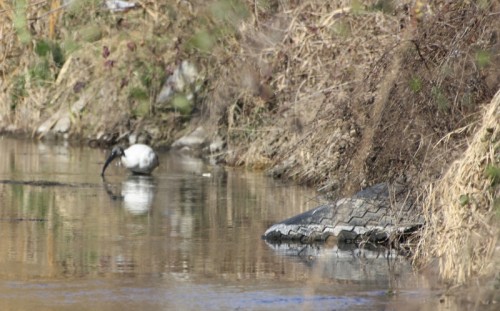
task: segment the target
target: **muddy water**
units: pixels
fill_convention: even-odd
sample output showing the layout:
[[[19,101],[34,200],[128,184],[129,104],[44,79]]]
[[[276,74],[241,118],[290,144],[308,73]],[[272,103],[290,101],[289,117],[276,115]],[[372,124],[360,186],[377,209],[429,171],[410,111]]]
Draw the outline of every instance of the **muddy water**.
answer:
[[[160,155],[160,166],[153,177],[131,176],[121,167],[114,165],[108,169],[105,182],[98,176],[106,154],[103,150],[0,138],[0,310],[7,310],[309,310],[359,310],[448,309],[449,305],[439,304],[436,291],[427,290],[432,285],[425,276],[413,273],[406,261],[397,258],[387,259],[384,253],[341,250],[334,245],[324,248],[289,245],[268,245],[260,237],[270,224],[316,206],[319,200],[311,190],[277,182],[255,173],[207,166],[199,160],[166,153]]]

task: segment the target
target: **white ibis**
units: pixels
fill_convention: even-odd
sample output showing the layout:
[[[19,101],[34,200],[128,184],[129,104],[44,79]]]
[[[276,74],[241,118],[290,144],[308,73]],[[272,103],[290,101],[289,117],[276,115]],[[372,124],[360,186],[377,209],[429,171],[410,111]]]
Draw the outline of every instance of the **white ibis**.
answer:
[[[151,147],[143,144],[135,144],[124,150],[121,146],[117,146],[113,148],[110,155],[107,159],[103,167],[102,171],[101,176],[104,176],[105,171],[108,165],[117,157],[121,156],[121,160],[124,166],[129,169],[132,173],[137,174],[145,174],[149,175],[159,164],[158,157]]]

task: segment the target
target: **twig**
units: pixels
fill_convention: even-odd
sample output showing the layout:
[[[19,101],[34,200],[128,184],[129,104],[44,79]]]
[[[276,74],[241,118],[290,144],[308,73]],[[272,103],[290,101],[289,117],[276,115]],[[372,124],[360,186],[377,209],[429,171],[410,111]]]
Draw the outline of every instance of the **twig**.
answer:
[[[258,16],[259,12],[258,11],[258,7],[257,0],[254,0],[254,9],[255,21],[255,25],[258,29],[259,25],[259,20]]]
[[[417,52],[419,56],[423,62],[427,70],[430,72],[430,69],[428,65],[427,66],[427,61],[423,56],[421,52],[420,48],[416,40],[411,40],[411,42],[415,45]]]
[[[66,3],[55,9],[49,11],[42,15],[38,17],[29,18],[28,20],[32,21],[36,21],[54,13],[67,7],[70,3]]]

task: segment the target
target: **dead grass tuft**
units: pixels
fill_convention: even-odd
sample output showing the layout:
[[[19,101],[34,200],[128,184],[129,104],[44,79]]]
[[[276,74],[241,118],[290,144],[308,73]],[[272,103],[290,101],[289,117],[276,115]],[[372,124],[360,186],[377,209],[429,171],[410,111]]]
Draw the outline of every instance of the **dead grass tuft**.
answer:
[[[417,248],[416,260],[420,264],[425,264],[438,257],[442,277],[455,283],[462,283],[474,276],[483,276],[496,271],[492,259],[493,253],[498,244],[499,226],[498,212],[499,214],[498,200],[500,196],[500,184],[493,174],[488,173],[488,167],[500,167],[500,91],[486,108],[476,131],[462,157],[452,164],[445,175],[427,188],[427,194],[423,204],[423,208],[426,224],[422,234],[422,238]]]

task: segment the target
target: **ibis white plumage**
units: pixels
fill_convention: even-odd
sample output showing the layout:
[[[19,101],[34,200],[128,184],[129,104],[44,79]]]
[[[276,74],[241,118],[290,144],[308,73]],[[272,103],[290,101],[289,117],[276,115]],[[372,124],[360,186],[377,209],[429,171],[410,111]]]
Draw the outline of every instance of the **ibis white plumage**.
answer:
[[[159,166],[158,156],[151,147],[143,144],[135,144],[124,150],[121,146],[117,146],[113,148],[110,155],[107,159],[102,169],[101,176],[104,176],[105,171],[109,164],[116,158],[121,156],[121,160],[122,164],[134,174],[150,174],[155,168]]]

